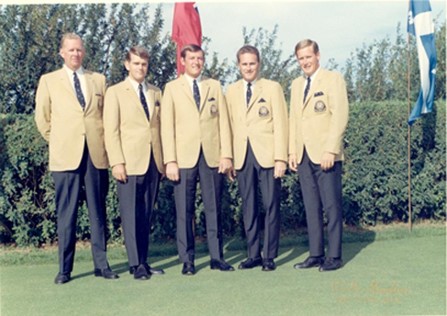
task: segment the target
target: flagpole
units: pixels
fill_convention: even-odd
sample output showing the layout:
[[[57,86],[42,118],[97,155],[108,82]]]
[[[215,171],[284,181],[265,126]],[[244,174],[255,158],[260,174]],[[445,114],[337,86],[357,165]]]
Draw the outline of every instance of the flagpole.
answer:
[[[412,232],[412,200],[411,179],[412,181],[411,174],[411,126],[407,123],[407,150],[408,172],[408,205],[409,227],[409,231]],[[408,114],[407,117],[410,117],[411,109],[411,105],[410,101],[411,97],[410,94],[411,86],[410,77],[411,79],[410,73],[411,69],[410,48],[410,36],[407,32],[407,110]]]

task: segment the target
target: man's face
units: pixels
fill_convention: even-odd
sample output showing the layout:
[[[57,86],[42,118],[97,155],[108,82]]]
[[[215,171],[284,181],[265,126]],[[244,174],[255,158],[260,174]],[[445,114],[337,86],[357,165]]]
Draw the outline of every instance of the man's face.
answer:
[[[300,66],[306,76],[308,77],[314,74],[319,67],[320,54],[319,53],[315,54],[312,46],[307,46],[307,47],[300,49],[296,52],[296,56]]]
[[[132,54],[130,54],[130,60],[126,60],[125,62],[125,66],[128,73],[129,77],[139,83],[143,82],[147,74],[148,68],[148,60],[142,58],[136,55]]]
[[[181,62],[182,64],[185,68],[185,73],[190,76],[190,77],[195,78],[199,77],[203,68],[204,62],[204,55],[203,51],[192,52],[190,51],[186,51],[186,54],[184,58],[181,58]]]
[[[85,51],[82,40],[78,39],[65,39],[61,49],[60,50],[60,55],[64,60],[65,65],[72,70],[75,71],[82,66],[83,59],[85,55]]]
[[[256,55],[251,53],[244,53],[239,56],[239,64],[238,64],[240,72],[242,76],[245,81],[250,82],[254,81],[258,77],[260,65]]]

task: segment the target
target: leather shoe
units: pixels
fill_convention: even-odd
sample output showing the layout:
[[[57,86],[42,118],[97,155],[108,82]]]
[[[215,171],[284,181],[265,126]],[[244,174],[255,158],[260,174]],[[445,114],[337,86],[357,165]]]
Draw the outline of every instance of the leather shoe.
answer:
[[[60,285],[58,284],[63,284],[69,282],[71,279],[70,273],[65,274],[59,273],[58,273],[54,281],[54,283]]]
[[[342,267],[342,260],[337,258],[327,258],[324,262],[320,267],[319,270],[320,272],[327,271],[331,271],[336,270]]]
[[[153,268],[149,265],[147,264],[145,264],[146,270],[147,270],[149,274],[162,275],[165,273],[163,269],[159,269]]]
[[[195,273],[195,267],[193,263],[187,262],[183,264],[182,273],[184,275],[194,275]]]
[[[249,258],[244,261],[242,261],[238,267],[238,269],[250,269],[255,267],[263,265],[262,264],[262,259],[260,258]]]
[[[134,279],[139,280],[149,280],[151,275],[147,272],[146,267],[142,264],[141,264],[135,269],[134,274]]]
[[[97,277],[103,277],[106,279],[117,279],[119,278],[118,274],[113,271],[109,268],[105,268],[107,269],[95,269],[94,271],[94,275]]]
[[[295,264],[294,267],[296,269],[305,269],[310,268],[317,267],[321,266],[324,262],[324,257],[308,257],[303,262]]]
[[[163,269],[159,269],[153,268],[149,265],[147,264],[145,264],[146,269],[149,274],[161,275],[165,273]],[[129,273],[133,275],[138,266],[130,266],[129,269]]]
[[[276,269],[276,265],[273,259],[264,259],[262,265],[262,271],[272,271]]]
[[[212,270],[229,271],[234,271],[234,268],[229,264],[223,260],[212,259],[210,263],[210,267]]]

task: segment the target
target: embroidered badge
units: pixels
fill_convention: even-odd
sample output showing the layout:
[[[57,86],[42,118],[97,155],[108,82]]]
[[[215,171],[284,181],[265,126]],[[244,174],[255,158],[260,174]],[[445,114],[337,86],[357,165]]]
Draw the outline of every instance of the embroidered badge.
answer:
[[[326,106],[324,102],[322,101],[318,101],[315,103],[314,110],[316,112],[324,112],[326,110]]]
[[[214,116],[218,114],[218,109],[216,105],[214,104],[212,104],[210,108],[210,113],[213,117]]]
[[[268,115],[269,113],[269,109],[268,111],[267,107],[263,106],[259,109],[259,115],[260,117],[264,117]]]

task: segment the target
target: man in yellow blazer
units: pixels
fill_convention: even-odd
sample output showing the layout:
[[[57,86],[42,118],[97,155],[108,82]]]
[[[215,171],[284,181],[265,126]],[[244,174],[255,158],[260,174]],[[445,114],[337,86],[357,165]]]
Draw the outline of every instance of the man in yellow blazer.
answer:
[[[147,262],[151,216],[158,192],[160,176],[164,171],[160,135],[160,114],[161,90],[145,81],[148,69],[149,59],[149,52],[144,48],[136,45],[128,51],[124,64],[128,72],[128,77],[123,81],[109,88],[106,92],[104,114],[105,144],[113,176],[117,181],[117,189],[125,243],[131,274],[138,280],[148,280],[152,274],[163,274],[164,271],[150,267]]]
[[[305,75],[294,80],[291,87],[289,147],[289,163],[291,170],[298,171],[306,214],[309,239],[309,256],[305,261],[294,265],[296,269],[319,267],[319,271],[329,271],[339,269],[342,265],[341,241],[342,237],[342,179],[343,139],[348,120],[349,107],[345,82],[343,78],[339,73],[322,69],[319,64],[320,56],[318,44],[314,41],[306,39],[298,43],[295,48],[295,55]],[[325,258],[323,234],[323,209],[327,218],[328,242],[327,257]]]
[[[242,199],[243,217],[248,246],[248,258],[239,265],[239,269],[248,269],[262,265],[262,271],[274,271],[276,267],[274,260],[278,254],[280,226],[280,201],[281,181],[286,169],[288,137],[288,129],[287,108],[282,88],[277,82],[259,78],[260,64],[260,55],[258,49],[247,44],[238,50],[237,57],[242,79],[229,86],[226,95],[226,99],[232,126],[234,157],[234,166],[237,172],[238,183]],[[265,219],[264,242],[262,256],[260,246],[258,220],[259,222],[258,200],[257,195],[259,186],[261,191],[264,208],[266,212]]]
[[[194,262],[195,257],[193,225],[194,225],[196,184],[199,180],[205,212],[208,247],[211,257],[210,268],[225,271],[234,271],[233,267],[223,260],[221,220],[221,197],[224,174],[228,173],[232,166],[231,133],[226,106],[220,83],[215,80],[206,78],[201,75],[204,63],[204,53],[200,46],[191,44],[182,48],[181,55],[181,62],[185,67],[185,74],[167,84],[164,91],[161,109],[161,134],[163,149],[163,155],[168,179],[174,181],[174,192],[177,220],[177,245],[180,260],[183,264],[182,275],[192,275],[196,273]]]
[[[81,190],[84,185],[91,227],[91,243],[95,270],[93,274],[109,279],[115,279],[119,276],[109,268],[106,256],[106,215],[105,200],[108,189],[108,162],[104,145],[103,114],[103,99],[105,91],[105,79],[103,75],[86,70],[82,68],[82,62],[85,55],[85,51],[82,40],[77,34],[67,33],[62,38],[60,50],[60,54],[64,61],[64,66],[60,69],[42,76],[36,92],[36,99],[35,120],[39,131],[49,144],[49,169],[52,173],[55,184],[58,241],[59,253],[59,271],[55,280],[55,284],[62,284],[70,281],[74,258],[76,238],[76,223],[78,203],[82,195]]]

